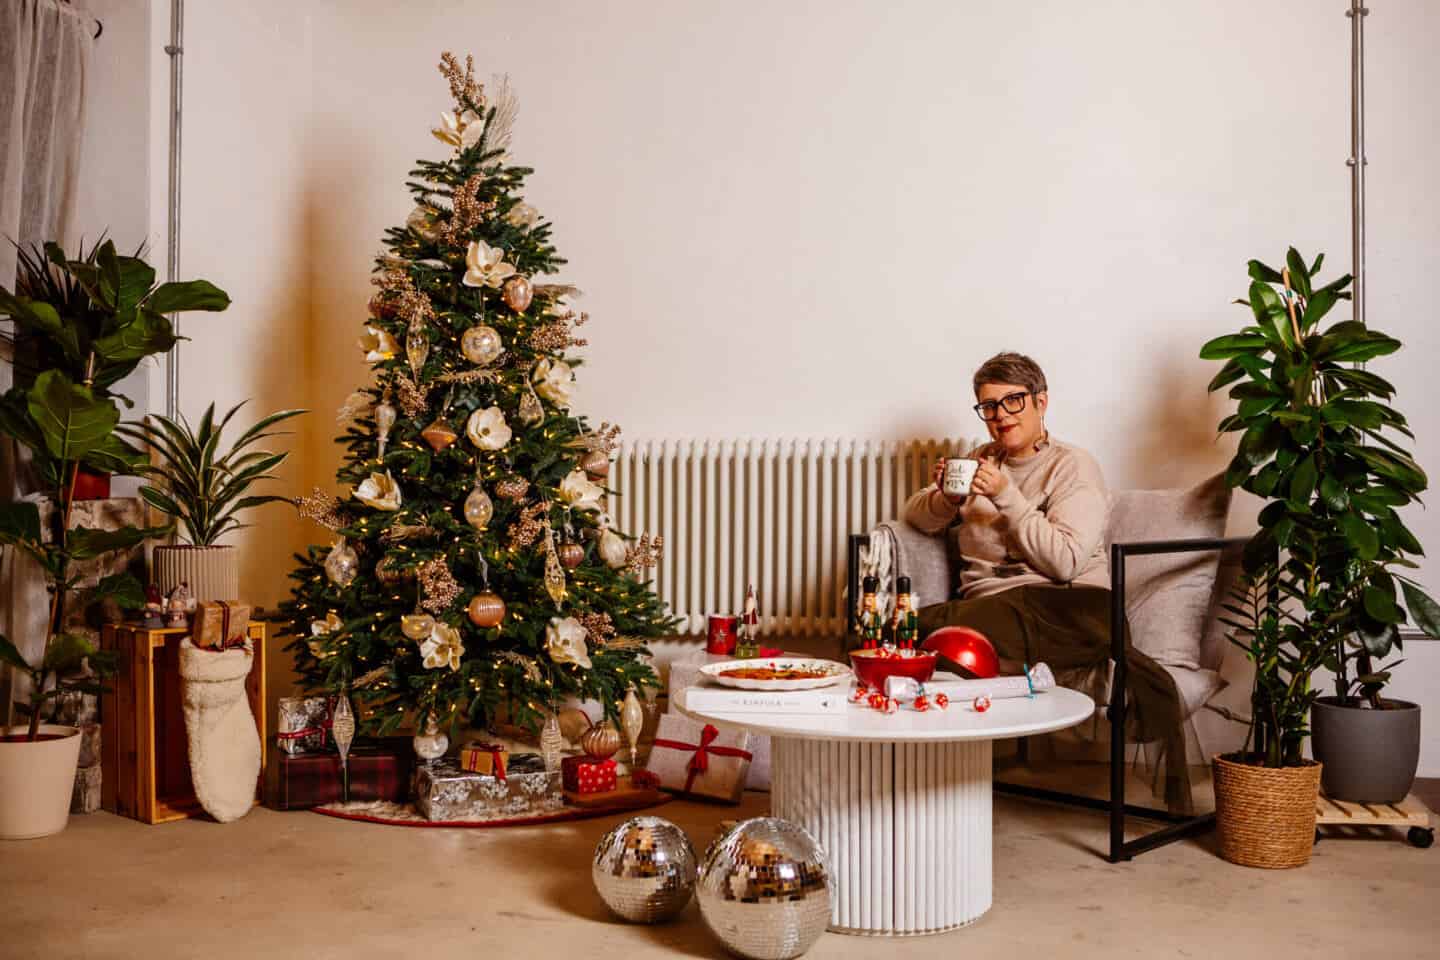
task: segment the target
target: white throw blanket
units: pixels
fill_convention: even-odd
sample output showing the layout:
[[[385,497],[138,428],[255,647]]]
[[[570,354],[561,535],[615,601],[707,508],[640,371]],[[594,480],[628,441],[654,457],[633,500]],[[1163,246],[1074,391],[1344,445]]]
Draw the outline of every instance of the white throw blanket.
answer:
[[[219,822],[230,822],[246,815],[254,803],[261,762],[261,745],[244,684],[253,664],[253,654],[248,647],[222,651],[198,650],[187,638],[181,643],[180,668],[183,686],[183,706],[189,743],[189,760],[194,790],[203,808]]]

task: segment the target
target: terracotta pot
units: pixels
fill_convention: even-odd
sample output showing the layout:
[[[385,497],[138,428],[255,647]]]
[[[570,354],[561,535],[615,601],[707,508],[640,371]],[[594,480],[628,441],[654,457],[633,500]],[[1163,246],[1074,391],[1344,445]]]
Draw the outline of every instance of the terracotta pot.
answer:
[[[1297,767],[1268,768],[1241,762],[1237,754],[1213,758],[1217,832],[1222,858],[1243,866],[1279,869],[1302,866],[1309,862],[1314,842],[1316,823],[1316,806],[1322,769],[1321,764],[1310,760]]]
[[[168,596],[171,591],[182,582],[188,583],[195,601],[239,600],[239,553],[237,548],[229,546],[204,546],[177,545],[173,546],[158,546],[153,550],[151,580],[164,596]]]
[[[47,836],[63,830],[68,821],[81,743],[78,728],[43,723],[38,730],[42,739],[32,742],[9,737],[23,738],[29,729],[26,725],[3,728],[3,736],[0,740],[0,839],[26,839]]]

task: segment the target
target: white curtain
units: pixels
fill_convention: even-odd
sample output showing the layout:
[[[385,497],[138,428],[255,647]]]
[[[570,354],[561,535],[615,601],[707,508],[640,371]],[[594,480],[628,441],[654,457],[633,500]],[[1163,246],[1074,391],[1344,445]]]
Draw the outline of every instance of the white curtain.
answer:
[[[0,285],[13,290],[16,265],[15,244],[72,240],[77,203],[88,69],[93,48],[94,21],[83,12],[55,0],[0,0]],[[48,611],[47,599],[37,565],[11,548],[2,549],[0,561],[0,631],[32,658],[43,648]],[[0,503],[24,495],[16,476],[14,450],[8,440],[0,441]],[[0,341],[0,393],[10,388],[13,379],[6,342]],[[0,725],[6,721],[12,701],[11,683],[0,675]]]

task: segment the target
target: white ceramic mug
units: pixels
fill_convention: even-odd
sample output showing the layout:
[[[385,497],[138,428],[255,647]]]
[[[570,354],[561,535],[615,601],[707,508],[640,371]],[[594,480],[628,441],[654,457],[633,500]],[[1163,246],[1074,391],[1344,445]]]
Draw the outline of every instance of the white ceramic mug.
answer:
[[[968,495],[979,465],[979,460],[968,458],[946,458],[944,462],[944,470],[941,488],[945,496],[956,497]]]

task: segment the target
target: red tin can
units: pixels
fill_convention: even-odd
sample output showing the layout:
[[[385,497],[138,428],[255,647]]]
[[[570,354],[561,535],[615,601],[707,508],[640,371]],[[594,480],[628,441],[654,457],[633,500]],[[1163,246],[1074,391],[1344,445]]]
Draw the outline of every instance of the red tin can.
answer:
[[[707,653],[719,655],[733,655],[736,647],[739,617],[735,616],[710,615],[708,619],[707,644]]]

